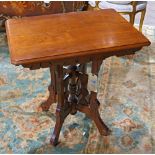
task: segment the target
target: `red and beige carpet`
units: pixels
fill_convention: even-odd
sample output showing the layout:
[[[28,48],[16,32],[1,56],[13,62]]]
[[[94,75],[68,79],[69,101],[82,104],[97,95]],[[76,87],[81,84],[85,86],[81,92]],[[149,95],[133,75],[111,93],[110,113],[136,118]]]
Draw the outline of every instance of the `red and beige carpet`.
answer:
[[[40,105],[48,96],[48,92],[47,87],[50,81],[48,69],[42,69],[34,71],[30,71],[21,67],[22,66],[16,67],[10,64],[8,48],[3,34],[0,35],[0,153],[72,153],[155,153],[155,72],[155,33],[148,36],[152,43],[150,47],[146,47],[139,51],[134,56],[116,57],[111,57],[103,61],[99,74],[98,87],[98,98],[100,101],[100,112],[102,118],[112,131],[111,135],[107,137],[100,136],[94,124],[86,117],[80,113],[74,116],[69,116],[66,120],[60,136],[61,143],[55,148],[48,143],[55,124],[55,110],[56,104],[52,105],[49,112],[41,112]]]

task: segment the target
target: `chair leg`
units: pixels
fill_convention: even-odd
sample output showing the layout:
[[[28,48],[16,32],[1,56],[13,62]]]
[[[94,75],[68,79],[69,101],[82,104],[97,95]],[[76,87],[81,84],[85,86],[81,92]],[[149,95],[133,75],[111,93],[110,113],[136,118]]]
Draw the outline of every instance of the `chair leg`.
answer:
[[[146,11],[146,9],[144,9],[143,11],[142,9],[141,16],[139,27],[139,31],[142,32],[142,28],[145,15]]]
[[[129,14],[130,18],[130,22],[133,26],[134,25],[135,15],[137,14],[133,13],[131,13]]]

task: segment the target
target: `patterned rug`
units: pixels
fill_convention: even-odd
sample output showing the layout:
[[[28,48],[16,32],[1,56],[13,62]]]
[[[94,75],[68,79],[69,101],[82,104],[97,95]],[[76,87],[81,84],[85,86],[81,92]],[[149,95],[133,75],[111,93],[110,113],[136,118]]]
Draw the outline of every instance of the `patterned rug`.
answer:
[[[31,71],[20,66],[16,67],[10,63],[8,48],[5,39],[5,34],[0,34],[0,153],[72,153],[155,153],[155,113],[154,115],[155,107],[155,79],[155,36],[153,35],[148,36],[152,43],[150,47],[146,47],[139,51],[133,56],[119,57],[111,57],[103,61],[99,74],[98,87],[98,98],[101,104],[100,107],[100,113],[102,118],[112,131],[111,135],[107,137],[100,136],[97,129],[90,119],[84,116],[84,114],[78,113],[74,116],[68,116],[61,131],[60,138],[61,143],[55,148],[48,143],[55,124],[55,112],[56,104],[51,105],[49,112],[43,112],[40,108],[40,104],[47,99],[48,95],[47,87],[50,81],[49,70],[47,69],[42,69]]]

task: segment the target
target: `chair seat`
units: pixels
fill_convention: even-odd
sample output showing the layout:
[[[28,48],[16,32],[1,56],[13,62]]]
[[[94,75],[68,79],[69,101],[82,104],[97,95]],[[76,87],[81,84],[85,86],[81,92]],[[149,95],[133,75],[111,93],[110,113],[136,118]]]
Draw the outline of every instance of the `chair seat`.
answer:
[[[113,4],[111,0],[111,2],[103,1],[101,1],[98,5],[99,8],[102,9],[112,8],[116,10],[118,12],[132,12],[133,10],[132,4],[131,6],[129,3],[125,3],[127,4],[123,3],[125,4],[119,4],[121,3],[120,0],[118,4],[117,5],[115,1]],[[137,2],[136,11],[138,11],[142,10],[146,7],[147,3],[148,2],[143,1],[139,1]]]

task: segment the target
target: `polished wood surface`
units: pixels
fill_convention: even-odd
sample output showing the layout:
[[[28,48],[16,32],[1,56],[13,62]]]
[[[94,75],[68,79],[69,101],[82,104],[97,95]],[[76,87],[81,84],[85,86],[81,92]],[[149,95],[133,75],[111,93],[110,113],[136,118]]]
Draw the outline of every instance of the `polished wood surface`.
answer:
[[[23,64],[37,63],[38,62],[60,60],[69,58],[86,56],[92,54],[98,54],[109,55],[107,54],[114,55],[118,50],[118,54],[127,50],[137,49],[150,44],[149,40],[145,37],[139,32],[129,23],[122,17],[112,9],[108,9],[106,10],[93,11],[77,12],[65,13],[63,14],[47,15],[35,17],[27,17],[20,19],[10,19],[6,21],[7,34],[11,56],[11,62],[16,65]]]

